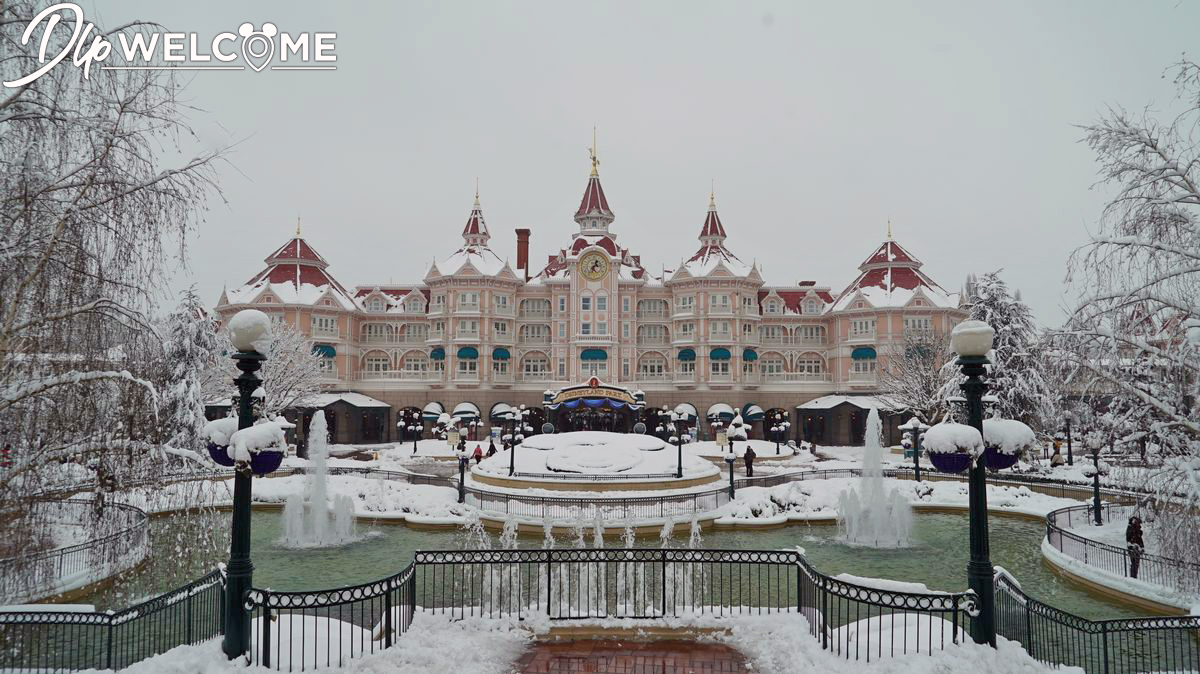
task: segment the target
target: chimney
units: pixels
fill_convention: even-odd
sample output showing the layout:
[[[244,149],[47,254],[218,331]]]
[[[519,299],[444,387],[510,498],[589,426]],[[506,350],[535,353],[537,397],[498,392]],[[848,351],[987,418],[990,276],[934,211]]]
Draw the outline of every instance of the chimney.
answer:
[[[529,261],[529,240],[531,229],[515,229],[517,241],[517,268],[524,271],[524,276],[526,281],[530,280]]]

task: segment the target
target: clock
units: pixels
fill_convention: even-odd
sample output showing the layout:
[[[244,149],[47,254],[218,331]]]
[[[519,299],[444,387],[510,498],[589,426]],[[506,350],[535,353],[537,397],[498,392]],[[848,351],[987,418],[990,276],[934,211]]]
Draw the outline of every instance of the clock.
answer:
[[[593,281],[598,281],[604,278],[608,274],[609,268],[609,259],[605,254],[598,251],[591,251],[582,256],[578,263],[578,267],[583,277],[588,280]]]

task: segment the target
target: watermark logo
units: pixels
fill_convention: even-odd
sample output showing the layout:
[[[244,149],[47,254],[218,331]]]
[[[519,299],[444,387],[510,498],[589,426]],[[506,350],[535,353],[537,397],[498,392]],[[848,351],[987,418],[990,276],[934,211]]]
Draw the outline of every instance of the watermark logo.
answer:
[[[85,80],[90,77],[93,64],[100,70],[250,70],[336,70],[336,55],[334,51],[335,32],[306,32],[294,34],[280,31],[274,23],[266,22],[257,31],[252,23],[242,23],[236,32],[222,32],[210,37],[192,33],[160,32],[117,32],[116,45],[86,20],[82,9],[74,3],[57,3],[37,13],[21,35],[21,45],[28,45],[40,28],[37,69],[15,80],[2,83],[7,87],[20,87],[37,80],[70,56],[72,65],[82,68]],[[238,63],[239,52],[235,50],[239,39],[242,64]],[[124,60],[119,63],[108,60],[113,55]],[[278,53],[279,63],[272,64]],[[56,48],[58,53],[47,53]]]

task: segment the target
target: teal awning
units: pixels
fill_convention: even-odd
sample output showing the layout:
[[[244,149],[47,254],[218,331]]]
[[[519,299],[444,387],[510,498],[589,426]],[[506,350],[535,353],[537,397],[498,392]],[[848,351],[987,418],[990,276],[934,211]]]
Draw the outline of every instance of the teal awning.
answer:
[[[492,360],[509,360],[511,356],[509,350],[503,347],[495,347],[492,353]]]
[[[324,344],[313,344],[313,353],[325,358],[332,358],[336,356],[336,350],[332,345]]]
[[[431,350],[430,354],[430,358],[434,360],[445,360],[445,350],[441,347],[436,347]]]
[[[868,360],[876,358],[876,352],[874,348],[870,347],[858,347],[853,350],[851,355],[852,359],[859,360]]]
[[[591,348],[589,349],[584,349],[580,355],[581,360],[588,361],[607,361],[607,352],[602,349]]]
[[[759,421],[765,419],[765,411],[759,406],[752,403],[746,403],[742,409],[742,416],[745,421]]]
[[[721,347],[711,349],[710,356],[710,360],[727,360],[731,359],[731,353],[727,348]]]
[[[743,352],[742,359],[746,362],[752,362],[758,360],[758,355],[755,350],[750,348],[746,348]]]
[[[462,359],[478,359],[478,350],[474,347],[466,346],[458,349],[457,354],[457,358]]]
[[[686,348],[678,351],[678,360],[683,361],[696,361],[696,355],[694,350],[690,348]]]

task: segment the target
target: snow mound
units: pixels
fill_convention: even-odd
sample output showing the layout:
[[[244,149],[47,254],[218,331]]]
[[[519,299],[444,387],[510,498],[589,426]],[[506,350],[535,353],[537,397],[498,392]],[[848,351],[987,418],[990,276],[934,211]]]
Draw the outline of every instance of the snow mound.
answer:
[[[524,441],[520,447],[541,450],[565,450],[577,447],[589,448],[597,452],[604,452],[628,449],[639,451],[659,451],[667,447],[665,442],[653,436],[638,434],[625,434],[596,431],[577,431],[565,433],[536,435]]]

